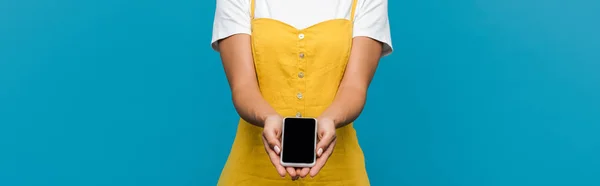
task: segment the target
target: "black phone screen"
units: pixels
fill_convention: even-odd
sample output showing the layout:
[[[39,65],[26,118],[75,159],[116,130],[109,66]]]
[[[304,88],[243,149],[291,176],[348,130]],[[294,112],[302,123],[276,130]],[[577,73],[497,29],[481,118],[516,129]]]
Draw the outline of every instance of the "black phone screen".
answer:
[[[313,163],[315,155],[315,150],[316,120],[311,118],[286,118],[284,122],[283,132],[282,151],[282,161],[288,163]]]

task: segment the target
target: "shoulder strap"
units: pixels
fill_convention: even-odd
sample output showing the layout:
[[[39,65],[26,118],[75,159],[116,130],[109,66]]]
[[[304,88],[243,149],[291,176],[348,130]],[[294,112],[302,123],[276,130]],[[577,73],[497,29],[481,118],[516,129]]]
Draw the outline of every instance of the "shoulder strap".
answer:
[[[251,0],[251,4],[250,15],[251,20],[255,19],[254,18],[255,10],[255,0]]]
[[[357,1],[359,0],[353,0],[351,10],[351,15],[350,19],[353,23],[354,21],[356,8],[357,6]],[[253,1],[255,0],[251,0]]]

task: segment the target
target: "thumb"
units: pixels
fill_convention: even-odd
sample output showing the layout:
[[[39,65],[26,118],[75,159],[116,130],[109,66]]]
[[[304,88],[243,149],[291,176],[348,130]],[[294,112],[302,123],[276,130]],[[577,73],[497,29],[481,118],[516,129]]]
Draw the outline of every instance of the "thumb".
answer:
[[[263,131],[263,135],[265,138],[270,148],[276,152],[276,154],[280,154],[281,150],[280,137],[280,132],[277,131],[273,129],[269,129],[271,130],[265,130]]]
[[[324,150],[328,148],[328,147],[335,138],[336,138],[335,133],[336,132],[324,131],[322,134],[320,139],[318,143],[317,142],[316,153],[318,157],[320,157],[324,151]]]

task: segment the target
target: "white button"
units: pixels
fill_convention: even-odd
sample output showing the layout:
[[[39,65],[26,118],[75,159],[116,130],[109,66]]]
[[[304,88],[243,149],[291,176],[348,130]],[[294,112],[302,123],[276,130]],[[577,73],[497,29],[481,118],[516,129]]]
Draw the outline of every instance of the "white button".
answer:
[[[296,117],[302,117],[301,113],[299,112],[297,112],[296,115]]]
[[[297,96],[298,99],[302,99],[303,96],[302,93],[298,93]]]
[[[299,72],[298,75],[299,78],[303,78],[304,77],[304,73],[303,72]]]
[[[299,34],[298,37],[299,39],[303,39],[304,38],[304,34]]]
[[[304,53],[300,53],[299,56],[300,58],[304,58],[305,54],[304,56]]]

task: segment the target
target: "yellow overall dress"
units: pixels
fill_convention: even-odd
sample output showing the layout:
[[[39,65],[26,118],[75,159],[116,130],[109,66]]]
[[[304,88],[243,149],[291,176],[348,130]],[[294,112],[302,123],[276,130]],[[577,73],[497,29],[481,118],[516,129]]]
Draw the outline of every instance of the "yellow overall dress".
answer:
[[[357,0],[353,0],[351,14],[351,20],[345,19],[335,19],[322,22],[304,29],[298,29],[285,23],[269,18],[254,18],[254,0],[252,0],[251,6],[252,47],[255,66],[260,90],[265,100],[282,116],[318,117],[332,102],[344,73],[349,57],[353,37],[352,33],[354,15]],[[317,176],[313,178],[308,177],[293,181],[288,176],[281,178],[272,164],[264,148],[261,135],[263,130],[240,119],[235,140],[226,164],[223,169],[218,184],[222,186],[263,186],[302,185],[319,186],[323,185],[368,186],[369,182],[365,168],[363,153],[358,143],[355,131],[352,124],[337,129],[337,143],[333,153],[324,167]]]

